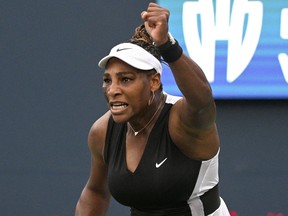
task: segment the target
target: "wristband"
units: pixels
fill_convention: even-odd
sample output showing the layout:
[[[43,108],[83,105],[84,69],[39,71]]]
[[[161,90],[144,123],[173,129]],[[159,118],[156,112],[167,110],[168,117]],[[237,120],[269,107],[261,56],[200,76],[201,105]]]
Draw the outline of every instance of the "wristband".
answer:
[[[180,58],[181,54],[182,56],[183,51],[179,44],[177,40],[174,39],[172,35],[168,32],[168,36],[169,40],[165,43],[157,47],[161,55],[166,62],[169,63],[173,62]]]

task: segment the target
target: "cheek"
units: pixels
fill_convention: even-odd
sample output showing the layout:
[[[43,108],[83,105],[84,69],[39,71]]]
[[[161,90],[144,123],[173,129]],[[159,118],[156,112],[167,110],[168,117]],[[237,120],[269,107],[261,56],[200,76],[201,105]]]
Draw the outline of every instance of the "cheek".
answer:
[[[145,85],[144,83],[140,83],[136,85],[135,85],[133,89],[133,92],[136,98],[137,97],[141,99],[142,100],[146,100],[144,99],[148,96],[146,95],[149,94],[148,85]]]
[[[135,101],[137,101],[138,104],[144,106],[147,104],[149,99],[151,95],[151,92],[148,90],[144,88],[139,89],[137,92],[138,93],[134,95]]]

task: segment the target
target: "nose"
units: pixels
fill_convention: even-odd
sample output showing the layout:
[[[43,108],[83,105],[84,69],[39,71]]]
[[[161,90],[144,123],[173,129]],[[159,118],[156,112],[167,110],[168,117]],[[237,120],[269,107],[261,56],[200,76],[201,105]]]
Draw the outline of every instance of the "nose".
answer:
[[[107,87],[106,92],[107,96],[112,97],[114,97],[121,94],[121,90],[118,84],[114,82],[110,82],[112,83]]]

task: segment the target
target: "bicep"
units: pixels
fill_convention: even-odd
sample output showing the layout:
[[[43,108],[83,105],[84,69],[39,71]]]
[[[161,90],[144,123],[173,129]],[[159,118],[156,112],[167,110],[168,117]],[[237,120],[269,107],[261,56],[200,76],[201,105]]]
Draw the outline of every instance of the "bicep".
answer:
[[[91,190],[95,192],[100,193],[104,195],[108,195],[109,193],[107,182],[107,168],[106,166],[103,158],[102,155],[99,155],[95,156],[95,153],[92,153],[91,157],[91,161],[90,174],[86,187]]]
[[[104,161],[103,156],[103,150],[106,133],[107,119],[107,115],[105,115],[95,122],[91,128],[88,138],[88,144],[91,154],[91,160],[90,175],[88,180],[82,192],[76,208],[75,215],[97,215],[101,216],[106,214],[110,201],[111,196],[108,188],[107,177],[107,167]]]
[[[200,131],[204,131],[210,128],[214,125],[216,118],[216,109],[214,101],[212,100],[203,106],[199,108],[199,107],[196,108],[189,104],[185,98],[183,98],[176,103],[175,103],[171,110],[170,116],[171,115],[172,116],[172,120],[175,120],[175,124],[180,126],[180,127],[185,129],[184,132],[188,132],[189,134],[193,134],[198,135]]]
[[[107,193],[108,189],[107,184],[107,167],[104,160],[103,152],[105,143],[106,131],[106,120],[103,124],[103,118],[102,120],[98,120],[92,127],[89,133],[88,140],[88,144],[91,154],[91,162],[90,175],[89,179],[87,183],[87,187],[91,188],[93,190],[100,192]]]
[[[107,170],[105,165],[103,161],[100,156],[95,157],[92,153],[91,162],[91,166],[90,175],[88,180],[82,192],[76,207],[75,215],[98,215],[105,216],[109,206],[110,200],[110,195],[109,190],[107,184]]]
[[[90,176],[87,183],[82,192],[79,200],[77,204],[75,212],[75,216],[85,215],[89,216],[96,215],[102,216],[106,215],[109,206],[110,200],[110,194],[107,185],[106,177],[106,173],[105,169],[103,165],[100,161],[92,159],[91,162],[91,169]]]
[[[201,110],[194,110],[187,105],[185,99],[183,99],[174,104],[170,112],[169,125],[169,132],[171,137],[173,141],[184,154],[193,159],[205,160],[213,157],[218,150],[219,144],[219,140],[216,126],[215,121],[215,109],[214,104],[205,107]]]

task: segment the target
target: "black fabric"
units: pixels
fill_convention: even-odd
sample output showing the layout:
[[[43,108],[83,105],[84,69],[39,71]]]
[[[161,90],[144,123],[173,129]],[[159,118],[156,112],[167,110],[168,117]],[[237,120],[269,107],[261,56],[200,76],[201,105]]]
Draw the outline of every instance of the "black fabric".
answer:
[[[117,124],[111,118],[108,125],[104,155],[105,161],[108,166],[108,183],[111,194],[121,204],[137,209],[145,210],[148,216],[148,211],[157,209],[165,211],[165,209],[177,209],[177,207],[182,206],[179,210],[188,209],[187,201],[192,193],[196,183],[201,165],[201,161],[195,161],[185,156],[176,146],[172,141],[169,135],[168,128],[169,112],[172,105],[166,103],[150,134],[141,160],[137,168],[134,173],[130,172],[127,168],[126,161],[126,147],[125,143],[127,127],[126,124]],[[156,163],[161,164],[159,163],[163,162],[159,168],[156,168]],[[162,215],[161,212],[156,212],[155,215]],[[185,202],[187,206],[183,205]]]
[[[201,196],[200,195],[200,199],[202,202],[204,209],[205,216],[206,216],[212,213],[219,208],[221,200],[220,201],[219,193],[218,184],[211,189]]]

